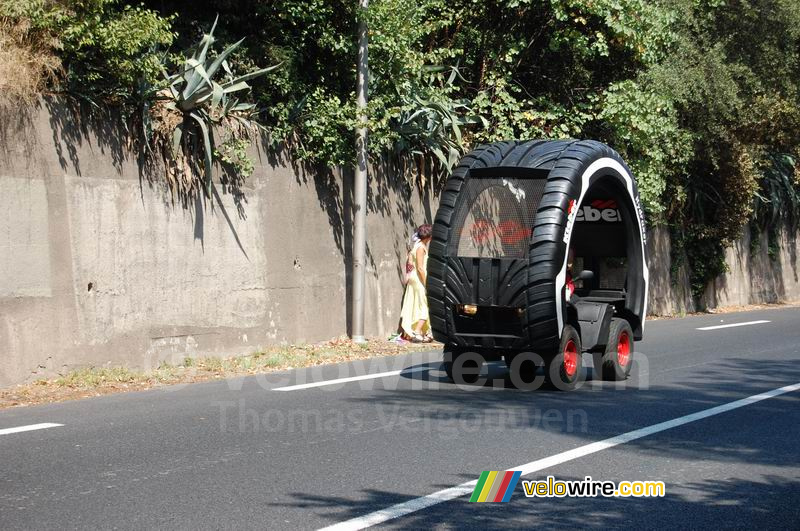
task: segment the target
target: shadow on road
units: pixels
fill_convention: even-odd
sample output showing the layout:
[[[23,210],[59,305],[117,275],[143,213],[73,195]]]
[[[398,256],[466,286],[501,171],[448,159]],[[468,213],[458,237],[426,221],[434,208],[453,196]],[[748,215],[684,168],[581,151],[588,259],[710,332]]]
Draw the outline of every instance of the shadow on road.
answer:
[[[665,457],[690,469],[686,480],[667,487],[667,498],[596,498],[526,499],[518,486],[511,504],[469,504],[465,497],[409,515],[392,524],[404,528],[450,527],[475,528],[562,527],[619,527],[652,528],[662,525],[695,527],[728,525],[750,527],[753,523],[769,521],[781,528],[796,528],[800,521],[800,484],[796,442],[800,432],[800,411],[797,392],[750,404],[744,408],[627,443],[623,448],[638,460]],[[800,381],[800,368],[796,362],[781,360],[726,359],[704,367],[677,384],[647,386],[634,381],[621,388],[613,385],[587,386],[575,392],[523,392],[504,386],[509,383],[503,365],[491,365],[488,370],[489,382],[483,387],[447,385],[443,372],[432,369],[407,376],[442,385],[434,389],[384,391],[361,398],[350,398],[355,405],[393,407],[406,417],[425,416],[435,432],[439,421],[451,428],[453,416],[461,420],[454,440],[461,446],[478,432],[494,431],[499,451],[485,460],[496,468],[509,468],[523,464],[504,451],[504,435],[508,430],[525,431],[532,446],[548,431],[570,436],[570,444],[544,454],[550,455],[636,429],[669,420]],[[348,496],[322,496],[294,492],[295,505],[336,520],[349,519],[409,500],[411,496],[390,490],[366,489]],[[702,479],[702,472],[691,474],[696,467],[724,467],[732,473],[724,479]],[[569,410],[584,412],[587,425],[567,424]],[[643,473],[641,468],[620,471],[621,477],[596,479],[659,479],[652,477],[630,477],[631,473]],[[457,483],[426,486],[422,496]],[[748,466],[761,470],[752,477],[741,477]],[[546,425],[542,421],[549,412],[561,412]],[[732,425],[723,415],[734,415],[742,423]],[[462,478],[464,482],[476,479],[481,470]],[[492,385],[493,376],[500,376],[503,386]],[[766,426],[776,429],[767,434],[759,432]],[[549,473],[545,469],[535,477],[544,478]],[[584,479],[561,475],[558,479]]]
[[[530,528],[559,529],[608,528],[645,529],[682,528],[689,529],[710,528],[746,529],[758,522],[769,522],[778,529],[796,529],[800,514],[794,502],[800,498],[800,480],[775,475],[762,477],[759,481],[743,479],[728,479],[691,482],[683,485],[678,493],[668,491],[665,498],[561,498],[551,501],[525,498],[521,487],[517,487],[510,504],[470,504],[465,496],[388,522],[384,525],[404,529],[520,529]],[[316,512],[332,507],[347,508],[347,518],[359,516],[413,498],[379,490],[367,490],[361,493],[365,498],[357,501],[344,497],[329,497],[298,495],[297,507]],[[564,476],[558,479],[581,479]]]

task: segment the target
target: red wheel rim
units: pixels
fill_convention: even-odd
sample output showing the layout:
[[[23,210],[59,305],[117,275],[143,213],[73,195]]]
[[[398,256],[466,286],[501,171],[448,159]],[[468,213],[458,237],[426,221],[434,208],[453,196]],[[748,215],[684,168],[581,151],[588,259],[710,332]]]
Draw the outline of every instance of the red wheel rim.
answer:
[[[630,338],[627,332],[623,332],[619,337],[617,351],[618,362],[620,366],[627,366],[630,358],[630,348],[631,344]]]
[[[577,371],[578,361],[578,352],[574,340],[570,339],[565,347],[563,355],[564,359],[563,363],[565,372],[567,376],[571,377],[575,375]]]

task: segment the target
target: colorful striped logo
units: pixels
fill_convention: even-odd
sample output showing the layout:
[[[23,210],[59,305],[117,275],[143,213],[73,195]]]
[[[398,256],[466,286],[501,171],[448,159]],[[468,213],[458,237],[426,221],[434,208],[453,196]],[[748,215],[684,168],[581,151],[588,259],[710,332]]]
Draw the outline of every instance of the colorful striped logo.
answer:
[[[469,501],[472,502],[508,502],[519,480],[521,473],[520,471],[483,471]]]

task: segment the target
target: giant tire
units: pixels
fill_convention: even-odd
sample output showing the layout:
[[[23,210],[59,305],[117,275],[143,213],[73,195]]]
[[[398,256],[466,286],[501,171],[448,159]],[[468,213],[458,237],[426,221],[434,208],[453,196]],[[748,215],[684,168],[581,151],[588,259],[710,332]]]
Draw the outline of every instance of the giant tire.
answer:
[[[622,181],[629,179],[630,171],[617,153],[609,147],[596,141],[513,141],[481,146],[463,158],[446,184],[435,219],[429,253],[427,286],[431,325],[436,340],[466,348],[495,347],[457,336],[447,309],[459,303],[460,284],[454,280],[464,276],[453,260],[448,260],[447,247],[461,189],[473,168],[508,167],[547,170],[547,179],[534,221],[532,242],[529,248],[527,271],[524,267],[514,275],[526,275],[521,279],[511,279],[510,283],[524,285],[524,302],[526,309],[524,328],[525,344],[518,347],[538,352],[553,352],[557,350],[567,318],[562,279],[557,279],[564,269],[568,238],[567,231],[570,220],[570,204],[582,195],[585,175],[591,187],[592,179],[610,175]],[[645,272],[632,280],[626,305],[633,320],[643,321],[646,304],[646,267],[643,248],[644,236],[641,229],[644,225],[640,210],[632,198],[619,208],[625,208],[632,223],[638,218],[636,241],[641,250],[637,249],[630,266],[632,270],[640,269]],[[630,182],[634,197],[638,197],[635,182]],[[641,326],[634,328],[637,336],[641,334]]]

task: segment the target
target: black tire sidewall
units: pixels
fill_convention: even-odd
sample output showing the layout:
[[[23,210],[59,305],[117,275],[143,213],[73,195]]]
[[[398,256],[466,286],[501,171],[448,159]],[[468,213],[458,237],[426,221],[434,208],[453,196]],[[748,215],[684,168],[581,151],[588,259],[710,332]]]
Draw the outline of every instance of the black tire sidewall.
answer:
[[[532,352],[525,351],[506,356],[506,364],[509,370],[509,375],[512,385],[517,389],[527,391],[538,390],[542,385],[545,379],[544,375],[538,373],[538,368],[545,364],[542,357]]]
[[[576,329],[571,325],[565,325],[562,333],[558,351],[549,360],[545,368],[545,375],[548,383],[556,389],[564,391],[572,390],[578,387],[584,380],[584,375],[580,337]],[[564,358],[564,351],[570,340],[574,341],[577,351],[577,365],[575,373],[571,378],[565,371]]]
[[[443,367],[449,379],[457,385],[481,387],[485,382],[485,378],[481,381],[480,371],[485,361],[485,357],[481,354],[474,351],[458,349],[446,349],[443,353]],[[470,371],[478,373],[466,375],[463,370],[466,366],[470,366]]]
[[[603,380],[619,381],[624,380],[630,375],[634,351],[634,341],[632,329],[627,320],[619,318],[613,318],[609,330],[609,335],[605,350],[602,355],[601,362],[601,369]],[[630,341],[630,353],[627,364],[623,367],[619,363],[617,350],[620,336],[624,333],[627,333]]]

